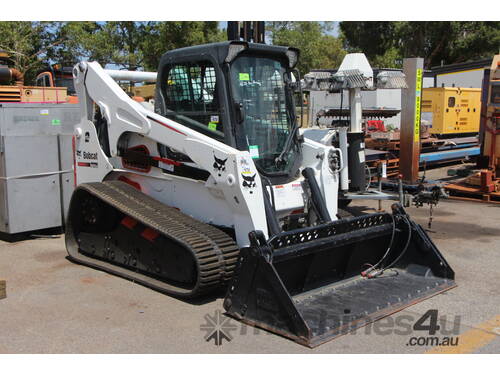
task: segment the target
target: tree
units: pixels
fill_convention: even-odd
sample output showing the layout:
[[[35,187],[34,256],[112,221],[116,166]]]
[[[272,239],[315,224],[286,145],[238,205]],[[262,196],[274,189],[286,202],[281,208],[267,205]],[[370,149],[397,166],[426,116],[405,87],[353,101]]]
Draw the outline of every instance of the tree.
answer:
[[[270,29],[268,37],[274,45],[292,46],[300,49],[300,55],[299,62],[297,67],[302,75],[313,69],[328,68],[332,69],[338,67],[346,53],[342,47],[342,41],[331,35],[325,34],[332,29],[332,23],[326,22],[322,23],[318,22],[271,22],[266,25]]]
[[[56,61],[66,65],[70,65],[82,60],[91,60],[98,61],[101,65],[114,64],[129,70],[134,70],[142,64],[142,58],[141,47],[143,42],[145,30],[145,24],[140,22],[125,21],[111,22],[67,22],[59,23],[57,30],[58,38],[64,41],[56,48],[54,48],[49,56],[50,60]]]
[[[103,31],[105,23],[91,22],[57,22],[53,29],[53,32],[61,42],[49,50],[45,60],[60,63],[65,66],[71,66],[82,60],[94,60],[99,62],[104,65],[111,60],[112,54],[114,47],[111,39]]]
[[[372,58],[376,56],[384,55],[386,51],[395,45],[395,22],[340,22],[339,26],[344,43],[344,47],[348,49],[351,52],[363,52],[367,57]]]
[[[132,70],[143,68],[156,71],[160,56],[168,50],[192,45],[226,40],[225,31],[218,29],[218,22],[151,22],[111,21],[109,22],[0,22],[0,48],[10,52],[15,67],[25,74],[26,82],[32,82],[37,71],[48,63],[60,63],[65,66],[71,66],[82,60],[90,60],[97,61],[103,66],[110,64]]]
[[[416,22],[402,21],[396,22],[388,21],[376,22],[340,22],[340,28],[344,42],[344,47],[353,52],[358,51],[364,52],[372,63],[381,67],[397,67],[403,57],[423,57],[425,68],[431,68],[442,63],[449,64],[489,57],[498,52],[500,44],[500,22],[474,22],[440,21]]]
[[[225,31],[218,29],[218,22],[204,21],[206,22],[186,21],[176,21],[174,22],[148,22],[145,26],[144,41],[141,47],[141,51],[143,55],[144,68],[147,70],[156,70],[160,59],[163,54],[169,50],[184,47],[207,43],[222,41],[226,40]]]
[[[16,21],[14,22],[0,22],[0,49],[6,50],[11,56],[13,67],[25,74],[25,82],[32,81],[37,70],[43,66],[43,62],[52,49],[63,42],[52,30],[57,26],[55,22],[28,22]]]

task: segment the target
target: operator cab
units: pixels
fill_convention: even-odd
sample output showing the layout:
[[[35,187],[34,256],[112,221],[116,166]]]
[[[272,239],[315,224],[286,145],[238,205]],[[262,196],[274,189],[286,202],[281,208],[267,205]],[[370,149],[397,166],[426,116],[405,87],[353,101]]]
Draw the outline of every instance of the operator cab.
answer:
[[[261,175],[267,176],[276,182],[283,183],[294,178],[301,162],[300,141],[297,130],[298,125],[295,114],[293,72],[298,59],[299,51],[293,48],[233,41],[184,48],[167,52],[162,57],[159,65],[155,106],[155,112],[238,149],[249,151]],[[166,151],[171,157],[178,153],[170,149]]]
[[[64,67],[59,64],[53,64],[55,65],[50,65],[39,71],[36,77],[36,86],[43,87],[66,87],[68,95],[72,96],[76,95],[76,91],[74,85],[72,73],[72,67],[68,66]]]

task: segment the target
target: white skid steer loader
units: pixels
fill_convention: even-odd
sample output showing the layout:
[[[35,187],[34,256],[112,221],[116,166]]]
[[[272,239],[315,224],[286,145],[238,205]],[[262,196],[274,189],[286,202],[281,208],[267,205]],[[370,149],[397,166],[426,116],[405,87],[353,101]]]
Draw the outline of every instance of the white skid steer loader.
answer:
[[[97,62],[82,62],[75,66],[73,74],[81,106],[81,122],[75,127],[74,156],[76,188],[71,199],[66,232],[66,244],[70,259],[135,281],[168,294],[183,298],[199,296],[223,287],[227,289],[224,306],[230,316],[288,337],[304,345],[313,346],[455,286],[454,273],[422,228],[410,220],[401,207],[394,205],[392,214],[380,213],[345,219],[337,217],[339,173],[346,164],[339,149],[301,137],[296,123],[292,75],[299,53],[297,49],[242,42],[224,42],[169,51],[162,56],[157,74],[154,112],[130,98]],[[129,72],[126,79],[150,80],[154,73]]]

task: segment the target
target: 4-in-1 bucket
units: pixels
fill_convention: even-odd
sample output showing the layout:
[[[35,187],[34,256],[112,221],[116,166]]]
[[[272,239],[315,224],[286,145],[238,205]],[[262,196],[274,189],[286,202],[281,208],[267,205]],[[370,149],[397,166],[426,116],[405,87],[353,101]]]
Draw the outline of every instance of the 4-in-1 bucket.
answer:
[[[261,232],[250,232],[251,247],[241,250],[236,273],[230,284],[223,306],[229,315],[248,324],[258,326],[289,338],[309,347],[313,347],[456,286],[454,279],[454,273],[422,227],[411,221],[400,205],[394,203],[392,214],[384,213],[371,214],[337,221],[313,227],[281,233],[266,241]]]

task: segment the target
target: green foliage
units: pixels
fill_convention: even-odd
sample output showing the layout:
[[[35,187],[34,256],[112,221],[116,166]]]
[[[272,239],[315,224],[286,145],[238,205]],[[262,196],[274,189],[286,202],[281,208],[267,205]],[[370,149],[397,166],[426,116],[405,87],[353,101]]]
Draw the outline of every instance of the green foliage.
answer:
[[[380,67],[398,67],[400,60],[405,57],[424,57],[424,63],[426,68],[442,64],[450,64],[490,57],[499,51],[500,43],[500,22],[433,21],[420,22],[399,21],[379,21],[375,22],[340,22],[340,28],[344,42],[344,47],[351,51],[363,51],[373,64]]]
[[[338,67],[346,53],[342,47],[342,41],[331,35],[326,34],[334,25],[330,22],[271,22],[266,24],[269,29],[269,37],[274,45],[292,46],[300,49],[300,56],[298,69],[302,75],[308,72],[312,69],[332,69]]]
[[[25,73],[26,81],[32,83],[37,71],[48,63],[60,63],[66,66],[70,66],[82,60],[90,60],[97,61],[102,65],[113,64],[133,71],[139,67],[148,70],[156,70],[161,55],[168,50],[193,45],[226,40],[225,31],[218,29],[218,22],[151,22],[111,21],[109,22],[0,22],[0,48],[10,52],[13,57],[14,67]]]
[[[390,47],[381,55],[376,55],[372,58],[370,62],[374,67],[393,68],[402,68],[402,60],[398,49],[394,47]]]
[[[49,30],[56,24],[53,22],[28,22],[16,21],[14,22],[0,22],[0,48],[8,52],[11,56],[13,67],[25,73],[25,81],[28,82],[32,80],[35,74],[37,69],[41,68],[49,52],[62,42]]]
[[[340,22],[339,27],[344,41],[344,45],[348,50],[350,52],[363,52],[370,58],[377,56],[384,55],[387,50],[394,46],[394,42],[396,37],[395,32],[395,22]]]
[[[146,70],[156,70],[161,57],[166,51],[178,48],[207,43],[222,41],[226,40],[226,36],[224,31],[218,29],[218,22],[207,21],[203,22],[187,21],[177,21],[173,22],[148,22],[145,27],[144,41],[141,49],[144,58],[143,63]]]
[[[409,22],[405,21],[389,22],[340,22],[341,35],[337,38],[331,35],[334,24],[330,22],[301,22],[279,21],[266,23],[268,43],[297,47],[301,52],[298,68],[303,75],[312,69],[337,68],[347,52],[364,52],[375,67],[401,67],[402,57],[424,56],[426,68],[443,63],[447,64],[489,57],[498,52],[500,45],[500,22]],[[27,83],[32,82],[36,72],[45,63],[60,63],[67,66],[82,60],[96,60],[102,65],[111,64],[128,69],[156,70],[160,58],[166,51],[187,46],[226,40],[225,30],[219,29],[218,22],[207,21],[143,22],[121,21],[103,22],[0,22],[0,48],[11,52],[14,67],[25,73]]]
[[[142,54],[143,41],[146,35],[145,24],[140,22],[124,21],[105,22],[94,35],[89,35],[91,40],[87,40],[86,48],[91,54],[91,59],[99,61],[102,60],[101,63],[112,63],[120,66],[128,70],[134,70],[143,65],[143,52]]]

